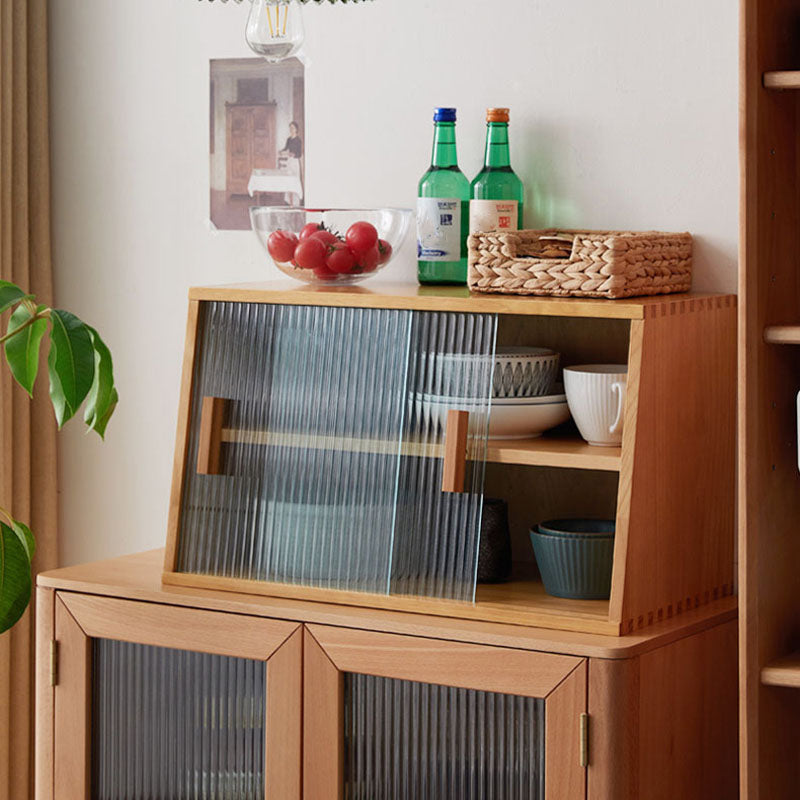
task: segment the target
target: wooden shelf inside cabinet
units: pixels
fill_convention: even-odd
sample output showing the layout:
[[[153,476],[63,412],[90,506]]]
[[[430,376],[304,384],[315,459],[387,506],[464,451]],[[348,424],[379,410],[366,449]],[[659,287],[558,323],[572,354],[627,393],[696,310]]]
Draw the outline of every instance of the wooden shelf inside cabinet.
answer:
[[[800,70],[793,70],[789,71],[769,71],[764,73],[763,78],[763,84],[765,88],[770,89],[785,90],[800,89]]]
[[[774,325],[764,328],[764,341],[771,344],[785,344],[789,345],[796,344],[800,344],[800,325]]]
[[[576,436],[563,435],[515,440],[488,440],[487,461],[494,463],[609,471],[619,471],[621,462],[621,447],[596,447],[587,444]],[[345,437],[321,436],[224,428],[221,442],[278,447],[284,446],[317,450],[329,450],[385,454],[398,454],[398,448],[401,455],[440,458],[444,458],[444,444],[436,443],[407,441],[400,445],[395,441]]]
[[[619,635],[620,624],[609,620],[610,604],[608,600],[574,600],[555,597],[547,594],[540,579],[521,579],[501,584],[478,584],[475,603],[399,594],[373,594],[287,584],[277,584],[223,577],[182,573],[163,573],[163,582],[168,585],[237,592],[245,594],[262,594],[294,600],[309,600],[321,603],[333,603],[345,606],[366,607],[442,617],[610,635]]]
[[[620,471],[622,459],[622,447],[603,447],[593,446],[576,437],[546,435],[539,438],[505,441],[489,439],[487,461],[494,463],[567,468],[606,471]]]
[[[796,688],[800,688],[800,652],[797,652],[767,664],[761,671],[761,684],[769,686]]]

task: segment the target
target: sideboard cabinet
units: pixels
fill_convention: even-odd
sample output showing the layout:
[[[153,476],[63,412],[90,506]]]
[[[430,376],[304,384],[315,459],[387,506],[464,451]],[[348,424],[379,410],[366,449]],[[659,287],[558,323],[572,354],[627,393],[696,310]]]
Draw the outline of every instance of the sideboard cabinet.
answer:
[[[675,800],[736,798],[736,608],[732,579],[734,453],[735,297],[690,295],[618,302],[473,296],[467,290],[380,286],[380,291],[263,285],[194,289],[190,301],[166,550],[39,575],[37,800],[229,800]],[[622,446],[592,448],[569,423],[539,438],[495,441],[488,436],[497,346],[546,346],[562,354],[562,364],[628,364]],[[533,559],[528,529],[541,520],[570,516],[615,519],[612,589],[607,600],[572,600],[546,595]],[[477,577],[484,494],[508,501],[514,571],[509,583],[479,586]],[[433,424],[423,405],[433,395],[446,410],[446,424]]]
[[[730,598],[624,637],[582,634],[161,585],[161,551],[55,571],[38,577],[37,800],[133,800],[185,798],[295,800],[579,800],[731,799],[736,797],[736,609]]]

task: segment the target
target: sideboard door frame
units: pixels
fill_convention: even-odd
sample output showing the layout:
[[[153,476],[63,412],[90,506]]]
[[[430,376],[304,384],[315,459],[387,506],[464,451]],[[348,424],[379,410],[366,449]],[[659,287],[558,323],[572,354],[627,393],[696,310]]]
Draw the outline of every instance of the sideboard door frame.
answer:
[[[308,625],[304,636],[304,800],[342,800],[344,785],[344,676],[347,672],[490,692],[545,699],[545,800],[583,800],[586,795],[586,769],[581,763],[581,718],[587,707],[587,660],[583,658],[357,630],[314,625]]]
[[[103,597],[59,592],[55,599],[54,639],[58,652],[58,672],[54,695],[54,756],[52,793],[41,792],[36,800],[89,800],[92,781],[91,753],[92,685],[92,639],[101,638],[153,646],[263,661],[267,662],[265,732],[265,796],[298,800],[301,794],[302,710],[302,628],[301,624],[256,617]]]

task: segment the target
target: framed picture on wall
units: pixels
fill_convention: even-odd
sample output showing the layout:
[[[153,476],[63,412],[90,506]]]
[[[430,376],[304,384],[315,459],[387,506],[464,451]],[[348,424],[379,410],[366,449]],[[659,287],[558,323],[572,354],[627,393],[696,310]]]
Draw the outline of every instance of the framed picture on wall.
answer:
[[[246,230],[250,229],[249,208],[253,205],[278,205],[297,206],[303,204],[306,184],[305,143],[305,106],[304,65],[297,59],[289,59],[278,64],[270,64],[259,58],[247,59],[216,59],[210,61],[210,218],[216,228],[224,230]]]

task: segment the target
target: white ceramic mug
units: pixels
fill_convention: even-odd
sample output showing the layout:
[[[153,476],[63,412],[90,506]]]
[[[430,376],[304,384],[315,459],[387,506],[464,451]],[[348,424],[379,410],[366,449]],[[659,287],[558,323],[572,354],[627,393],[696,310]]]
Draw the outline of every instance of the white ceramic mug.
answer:
[[[627,365],[620,365],[602,364],[598,365],[582,365],[564,368],[564,385],[570,411],[582,436],[590,445],[601,446],[619,446],[622,440],[627,374]]]

